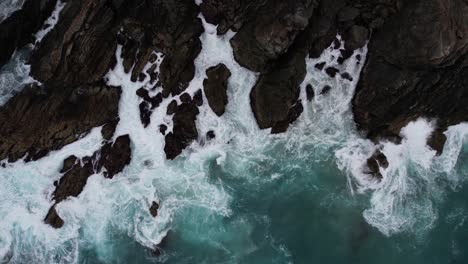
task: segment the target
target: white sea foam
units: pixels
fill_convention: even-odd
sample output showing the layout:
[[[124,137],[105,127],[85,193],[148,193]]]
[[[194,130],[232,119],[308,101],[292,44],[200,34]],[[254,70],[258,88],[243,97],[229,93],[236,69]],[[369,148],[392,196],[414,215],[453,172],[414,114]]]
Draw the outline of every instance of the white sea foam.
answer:
[[[44,37],[52,30],[57,23],[59,19],[60,13],[63,9],[65,7],[66,3],[61,1],[62,0],[58,0],[54,9],[52,13],[48,19],[44,22],[44,25],[41,30],[36,33],[35,35],[36,41],[36,45],[41,42]]]

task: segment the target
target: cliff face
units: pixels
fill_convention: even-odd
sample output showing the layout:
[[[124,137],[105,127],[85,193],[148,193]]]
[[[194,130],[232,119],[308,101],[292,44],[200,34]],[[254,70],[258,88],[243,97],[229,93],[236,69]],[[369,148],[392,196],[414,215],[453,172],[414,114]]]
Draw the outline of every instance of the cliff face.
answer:
[[[442,132],[449,126],[468,120],[468,6],[465,0],[419,0],[413,1],[383,0],[379,1],[313,0],[287,1],[275,0],[204,0],[199,6],[193,0],[78,0],[66,1],[58,23],[35,48],[30,58],[31,74],[40,84],[30,85],[0,108],[0,160],[15,161],[24,157],[27,161],[38,159],[78,139],[97,126],[105,126],[103,147],[100,153],[109,165],[115,160],[116,172],[121,171],[130,158],[130,139],[119,141],[125,154],[124,158],[113,155],[113,132],[118,121],[118,105],[121,92],[119,87],[110,87],[104,80],[106,74],[116,63],[115,57],[117,46],[122,48],[123,66],[135,82],[150,77],[153,90],[160,89],[158,95],[150,95],[150,91],[142,88],[136,93],[140,98],[141,121],[147,127],[153,110],[169,97],[180,95],[180,104],[173,100],[166,110],[175,123],[172,131],[166,134],[166,128],[160,127],[165,137],[166,158],[175,159],[198,135],[196,120],[199,113],[198,107],[203,104],[202,87],[193,97],[184,93],[195,74],[194,60],[201,51],[200,35],[204,32],[200,14],[210,23],[218,25],[217,33],[221,35],[230,30],[237,32],[231,40],[235,60],[242,66],[258,73],[257,83],[251,88],[250,104],[260,129],[272,128],[272,133],[282,133],[302,113],[303,107],[299,99],[300,87],[306,73],[305,57],[316,57],[335,40],[337,34],[341,35],[345,43],[338,61],[342,63],[352,55],[353,51],[364,46],[370,38],[368,60],[361,75],[353,102],[354,117],[359,129],[371,139],[392,138],[398,140],[400,128],[418,117],[437,118],[439,127],[429,143],[440,152],[444,141]],[[26,2],[22,9],[0,23],[0,67],[10,58],[15,49],[33,41],[32,37],[52,11],[56,1],[36,0]],[[208,71],[203,91],[211,108],[221,116],[227,103],[226,86],[231,73],[223,64]],[[79,194],[88,176],[96,171],[90,168],[90,160],[98,161],[97,154],[80,165],[74,165],[59,184],[56,192],[65,197]],[[80,188],[69,188],[69,175],[80,175]],[[156,52],[163,56],[159,69],[144,67],[156,61]],[[60,227],[60,220],[52,208],[48,222]],[[332,77],[338,76],[339,70],[329,67],[324,70]]]

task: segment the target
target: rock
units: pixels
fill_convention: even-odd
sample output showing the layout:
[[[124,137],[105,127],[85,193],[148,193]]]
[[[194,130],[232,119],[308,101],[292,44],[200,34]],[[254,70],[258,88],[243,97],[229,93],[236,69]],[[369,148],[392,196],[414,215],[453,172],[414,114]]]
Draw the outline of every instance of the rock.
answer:
[[[356,8],[350,6],[346,6],[339,11],[337,19],[339,22],[343,22],[353,20],[360,15],[360,10]]]
[[[120,89],[115,87],[109,87],[102,85],[85,86],[79,89],[65,87],[51,88],[39,87],[34,84],[17,94],[0,109],[0,136],[2,140],[0,144],[0,160],[7,158],[11,161],[16,161],[26,155],[26,160],[36,160],[46,155],[50,151],[59,149],[73,142],[89,132],[92,128],[104,125],[114,121],[118,116],[118,105],[120,97]],[[72,100],[75,96],[77,100]]]
[[[349,81],[353,81],[353,79],[351,75],[347,72],[345,72],[341,74],[341,76],[342,78],[347,80]]]
[[[144,101],[139,104],[140,116],[141,121],[144,127],[146,127],[150,124],[152,111],[151,111],[149,102]]]
[[[181,154],[183,149],[190,145],[192,141],[196,140],[198,137],[198,132],[196,126],[196,119],[199,111],[196,105],[192,102],[190,103],[184,103],[179,106],[174,114],[173,119],[173,132],[167,134],[165,138],[165,145],[164,150],[166,154],[167,159],[174,159]]]
[[[315,68],[321,71],[322,69],[323,71],[323,69],[326,64],[326,62],[321,62],[316,64],[315,63]]]
[[[225,111],[225,107],[228,103],[227,92],[228,79],[230,78],[231,74],[228,68],[223,64],[217,64],[219,65],[210,68],[206,70],[207,77],[203,83],[205,96],[207,97],[208,103],[211,109],[219,116],[223,115]]]
[[[59,216],[57,212],[56,213],[55,205],[49,209],[49,210],[44,220],[45,222],[46,223],[57,229],[63,227],[64,223],[63,219]]]
[[[80,163],[75,156],[71,156],[64,160],[64,164],[61,172],[65,173],[56,185],[56,189],[53,193],[54,204],[49,211],[44,221],[56,228],[63,226],[63,221],[55,210],[55,206],[59,203],[71,196],[76,197],[82,192],[87,182],[88,178],[92,175],[103,171],[106,178],[111,178],[122,171],[129,163],[131,159],[130,137],[127,135],[117,137],[116,142],[107,142],[100,150],[96,151],[93,155],[82,158]]]
[[[468,32],[468,5],[464,2],[459,0],[448,3],[437,0],[403,2],[398,13],[388,18],[384,25],[373,33],[373,37],[369,45],[368,60],[361,74],[353,101],[353,109],[354,117],[359,129],[365,131],[370,139],[378,141],[382,138],[400,138],[400,129],[419,117],[432,118],[437,119],[437,126],[434,138],[439,138],[438,143],[433,145],[440,154],[442,150],[443,137],[440,133],[448,127],[468,120],[468,106],[465,102],[468,97],[468,54],[468,35],[457,37],[457,32]]]
[[[103,139],[108,141],[111,140],[115,132],[117,126],[120,120],[121,119],[117,118],[105,124],[102,129],[101,132]]]
[[[368,39],[369,33],[368,29],[362,26],[354,25],[348,30],[344,33],[343,37],[345,44],[345,45],[346,50],[352,51],[364,47]]]
[[[328,75],[332,78],[334,78],[339,71],[337,68],[333,67],[327,67],[325,70],[325,71],[327,74]]]
[[[306,87],[306,96],[308,101],[312,101],[315,95],[314,89],[313,88],[311,84],[308,84]]]
[[[300,90],[299,87],[305,75],[305,60],[302,54],[298,54],[294,57],[284,58],[291,61],[287,64],[279,64],[283,65],[270,73],[261,75],[251,92],[250,96],[251,102],[251,106],[258,124],[261,129],[273,127],[277,123],[283,124],[288,123],[289,112],[298,99]]]
[[[163,124],[162,123],[159,127],[160,129],[160,133],[163,135],[165,135],[167,130],[167,126]]]
[[[157,202],[153,201],[151,207],[149,209],[150,213],[153,217],[157,217],[158,213],[158,210],[160,206],[159,205]]]
[[[64,159],[63,166],[60,172],[63,173],[64,173],[70,170],[76,163],[78,159],[76,156],[72,155]]]
[[[269,68],[271,62],[277,59],[288,50],[296,38],[307,26],[316,4],[315,2],[310,0],[302,1],[289,1],[273,0],[258,10],[256,16],[251,20],[247,22],[231,40],[231,45],[233,49],[235,59],[241,65],[253,71],[264,72]]]
[[[171,115],[175,113],[177,110],[177,102],[176,100],[172,100],[169,104],[167,108],[167,115]]]
[[[209,140],[211,140],[215,138],[216,136],[213,130],[211,130],[206,133],[206,138]]]
[[[196,91],[193,98],[193,102],[198,106],[204,105],[203,104],[203,96],[202,91],[200,88],[198,91],[197,89],[197,93]]]
[[[289,126],[289,124],[291,124],[301,115],[303,111],[303,107],[301,102],[300,100],[288,111],[288,115],[285,121],[277,122],[272,128],[271,134],[275,134],[282,133],[286,132]]]
[[[149,97],[149,91],[144,88],[139,88],[136,92],[137,95],[144,100],[149,102],[151,99],[150,95]]]
[[[104,167],[106,170],[104,174],[105,178],[113,178],[117,174],[123,171],[124,168],[130,163],[131,159],[131,148],[130,143],[131,143],[129,135],[125,135],[117,138],[113,144],[107,143],[102,149],[100,154],[101,156],[99,162],[100,166]]]
[[[367,169],[370,171],[366,172],[372,175],[379,180],[381,180],[383,176],[380,172],[380,168],[386,169],[389,165],[388,161],[385,155],[379,150],[377,150],[367,161]]]
[[[322,89],[320,93],[322,95],[328,94],[332,88],[331,86],[327,85],[325,85]]]
[[[4,20],[0,22],[0,68],[8,61],[16,49],[19,49],[29,43],[33,43],[34,39],[33,34],[40,30],[46,20],[52,13],[55,7],[57,0],[26,0],[21,9],[16,11]]]
[[[190,103],[192,99],[190,95],[187,93],[185,93],[181,95],[180,98],[181,102],[184,103]]]

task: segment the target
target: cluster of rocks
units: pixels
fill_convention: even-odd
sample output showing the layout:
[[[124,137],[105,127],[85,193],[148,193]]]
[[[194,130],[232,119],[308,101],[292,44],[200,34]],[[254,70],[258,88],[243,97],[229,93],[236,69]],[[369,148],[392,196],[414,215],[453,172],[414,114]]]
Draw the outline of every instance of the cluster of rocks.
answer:
[[[80,159],[73,155],[68,157],[64,160],[61,172],[64,175],[54,184],[56,188],[53,194],[54,205],[49,210],[44,221],[56,228],[62,227],[64,222],[58,214],[55,208],[57,204],[69,197],[76,197],[81,193],[85,186],[89,177],[94,174],[102,172],[106,178],[112,178],[119,173],[130,163],[131,155],[130,137],[127,134],[116,138],[114,142],[107,140],[100,150],[96,151],[92,156],[87,156]]]

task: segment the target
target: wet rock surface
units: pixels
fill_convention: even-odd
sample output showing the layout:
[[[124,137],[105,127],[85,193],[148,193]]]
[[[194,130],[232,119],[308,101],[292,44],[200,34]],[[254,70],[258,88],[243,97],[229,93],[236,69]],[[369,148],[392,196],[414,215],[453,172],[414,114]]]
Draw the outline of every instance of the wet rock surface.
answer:
[[[354,118],[360,129],[366,132],[368,137],[376,141],[382,138],[399,137],[400,129],[419,117],[423,117],[437,120],[437,126],[432,146],[440,153],[443,147],[444,137],[442,133],[449,126],[468,120],[468,56],[467,52],[468,48],[468,4],[464,1],[457,0],[452,2],[433,0],[426,1],[418,0],[403,3],[400,7],[400,11],[388,19],[379,30],[375,30],[369,48],[368,60],[361,75],[353,102]]]
[[[225,107],[228,102],[227,91],[228,79],[230,78],[231,74],[228,68],[223,64],[218,65],[210,68],[206,70],[207,78],[203,81],[205,95],[212,110],[219,116],[223,115],[225,111]]]
[[[101,149],[97,151],[91,156],[87,156],[79,159],[73,155],[65,159],[61,171],[64,174],[56,184],[56,188],[53,195],[54,204],[49,211],[44,221],[56,228],[62,227],[64,222],[57,213],[55,208],[57,204],[69,197],[77,197],[83,190],[89,177],[94,174],[102,172],[106,178],[112,178],[119,173],[130,163],[131,155],[130,137],[126,135],[118,137],[114,142],[106,142]]]
[[[183,150],[198,138],[198,131],[196,125],[196,121],[199,110],[197,106],[193,100],[188,103],[183,103],[175,108],[175,112],[173,118],[173,131],[168,133],[165,137],[165,145],[164,150],[166,154],[167,159],[174,159],[181,154]]]
[[[26,0],[21,9],[15,12],[4,20],[0,22],[0,68],[8,61],[16,49],[18,49],[29,43],[34,43],[34,34],[41,29],[45,21],[52,13],[56,4],[57,0]]]
[[[0,108],[0,152],[0,159],[8,158],[12,162],[24,157],[28,160],[36,160],[46,155],[49,151],[56,150],[79,139],[93,128],[113,122],[118,114],[118,103],[120,96],[120,88],[106,86],[101,84],[74,89],[63,88],[47,88],[34,85],[26,88]]]

